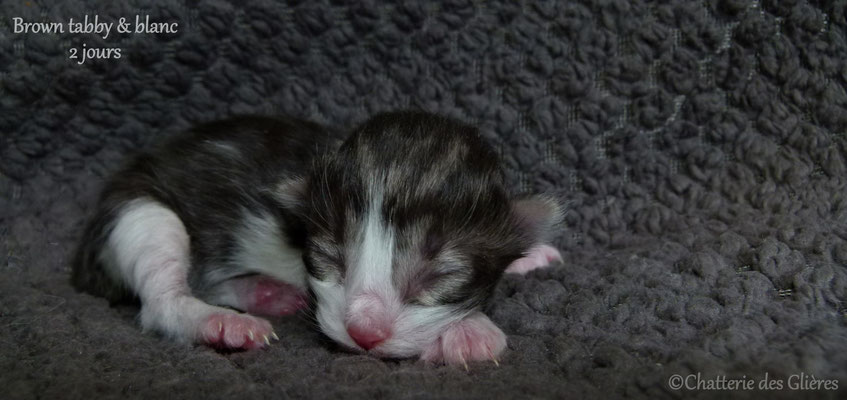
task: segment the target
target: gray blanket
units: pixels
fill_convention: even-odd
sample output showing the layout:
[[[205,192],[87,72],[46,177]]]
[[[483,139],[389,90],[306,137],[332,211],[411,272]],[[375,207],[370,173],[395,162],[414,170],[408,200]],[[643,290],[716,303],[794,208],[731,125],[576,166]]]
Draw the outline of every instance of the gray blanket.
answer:
[[[0,7],[0,390],[0,398],[377,398],[738,397],[844,398],[847,388],[847,91],[847,25],[844,1],[713,0],[645,2],[620,0],[542,2],[454,0],[442,2],[302,1],[284,5],[270,0],[122,2],[6,0]],[[500,367],[485,362],[465,368],[427,366],[413,360],[385,361],[344,352],[328,344],[300,317],[273,321],[283,340],[268,350],[223,354],[204,347],[179,346],[137,329],[134,306],[110,307],[105,300],[77,293],[68,285],[69,257],[104,180],[131,153],[190,125],[234,114],[290,114],[346,130],[378,111],[413,107],[446,114],[477,125],[502,155],[514,192],[550,192],[570,204],[554,242],[566,258],[564,265],[502,280],[488,315],[510,336]],[[149,15],[151,22],[176,22],[177,33],[116,32],[70,33],[67,23],[96,15],[101,22]],[[16,33],[16,22],[62,22],[65,33]]]

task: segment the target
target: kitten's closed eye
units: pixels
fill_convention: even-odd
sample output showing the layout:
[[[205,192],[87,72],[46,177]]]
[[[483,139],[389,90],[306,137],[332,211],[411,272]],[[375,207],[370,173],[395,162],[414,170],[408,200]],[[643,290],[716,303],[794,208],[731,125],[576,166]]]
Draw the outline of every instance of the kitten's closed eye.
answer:
[[[428,306],[433,306],[441,304],[449,303],[455,291],[463,285],[468,278],[467,270],[459,266],[440,266],[439,268],[427,271],[415,277],[408,282],[406,287],[404,299],[407,304],[412,304]]]
[[[343,257],[337,249],[337,248],[326,246],[324,248],[314,247],[310,250],[308,257],[304,257],[309,274],[318,279],[325,282],[330,282],[337,283],[344,279],[346,268],[345,261]]]

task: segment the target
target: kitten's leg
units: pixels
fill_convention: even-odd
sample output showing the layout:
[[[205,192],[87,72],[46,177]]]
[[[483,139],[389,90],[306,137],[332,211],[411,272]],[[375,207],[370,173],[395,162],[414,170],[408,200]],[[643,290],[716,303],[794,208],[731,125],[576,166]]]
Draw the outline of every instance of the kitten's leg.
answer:
[[[557,249],[549,245],[544,244],[540,244],[531,248],[525,257],[516,260],[509,265],[505,271],[507,273],[525,274],[533,269],[548,267],[554,261],[563,262],[562,257]]]
[[[203,296],[209,303],[225,305],[257,315],[276,316],[283,316],[290,315],[307,306],[307,295],[303,290],[295,286],[263,275],[251,275],[227,280],[213,287],[207,295]]]
[[[192,295],[187,280],[190,259],[189,254],[189,237],[183,224],[176,214],[165,206],[148,199],[140,198],[125,204],[114,224],[101,255],[108,272],[135,292],[141,300],[140,322],[144,330],[154,330],[180,341],[200,341],[211,345],[229,348],[260,348],[269,342],[268,337],[273,335],[271,324],[262,319],[205,303]]]

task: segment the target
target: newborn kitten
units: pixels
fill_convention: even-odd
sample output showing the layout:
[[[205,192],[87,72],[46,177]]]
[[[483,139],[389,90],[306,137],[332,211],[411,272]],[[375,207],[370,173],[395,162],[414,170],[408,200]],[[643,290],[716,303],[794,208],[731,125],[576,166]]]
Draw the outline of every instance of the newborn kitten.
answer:
[[[74,260],[73,282],[77,288],[115,300],[136,296],[141,302],[140,323],[145,330],[157,331],[176,340],[237,349],[261,348],[277,337],[268,321],[253,315],[278,316],[291,314],[313,302],[313,313],[322,332],[345,348],[382,357],[419,357],[428,361],[461,364],[476,360],[494,360],[506,348],[506,336],[482,311],[504,271],[523,273],[561,259],[557,250],[543,243],[551,227],[562,219],[557,201],[541,196],[510,199],[496,155],[473,128],[454,120],[422,112],[396,112],[377,115],[360,126],[343,143],[336,135],[315,124],[300,120],[244,117],[204,125],[136,158],[108,182]]]

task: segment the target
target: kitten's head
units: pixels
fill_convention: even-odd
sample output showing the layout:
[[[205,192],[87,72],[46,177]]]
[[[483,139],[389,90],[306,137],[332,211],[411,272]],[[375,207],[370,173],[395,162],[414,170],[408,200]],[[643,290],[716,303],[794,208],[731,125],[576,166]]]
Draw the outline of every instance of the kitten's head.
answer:
[[[316,302],[315,315],[321,330],[334,341],[355,350],[365,350],[382,357],[405,357],[417,355],[450,324],[481,308],[489,299],[505,268],[542,238],[550,226],[561,218],[557,202],[539,196],[512,201],[507,194],[497,156],[475,129],[453,120],[424,113],[401,112],[378,115],[365,123],[333,154],[321,158],[299,188],[307,235],[304,257]]]

